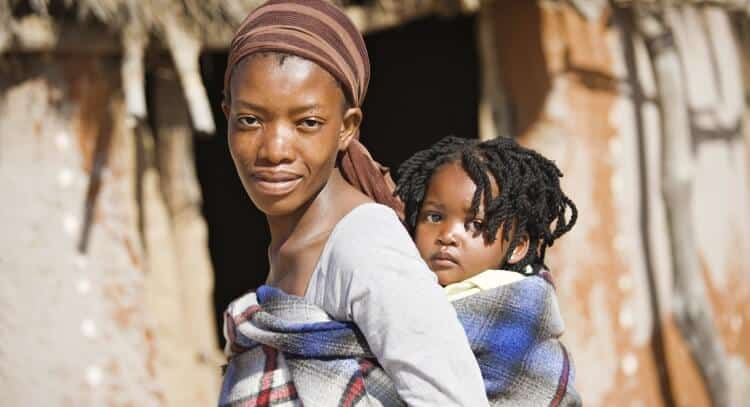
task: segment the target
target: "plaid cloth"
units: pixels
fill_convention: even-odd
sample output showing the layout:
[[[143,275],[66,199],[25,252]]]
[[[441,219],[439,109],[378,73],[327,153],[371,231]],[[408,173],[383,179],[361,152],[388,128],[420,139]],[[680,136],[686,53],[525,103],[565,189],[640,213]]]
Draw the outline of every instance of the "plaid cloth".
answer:
[[[353,323],[334,321],[320,308],[272,287],[261,286],[256,293],[247,294],[231,303],[225,315],[226,354],[230,359],[224,378],[219,407],[258,406],[403,406],[391,381],[374,359],[365,341]],[[563,326],[551,280],[545,271],[538,275],[458,300],[453,303],[466,332],[482,372],[488,397],[492,405],[535,406],[578,406],[582,402],[573,388],[574,371],[567,352],[559,341]]]
[[[548,271],[544,270],[537,275],[530,276],[518,281],[460,299],[453,302],[477,360],[484,380],[488,398],[493,406],[505,405],[512,406],[580,406],[582,401],[573,387],[574,369],[568,353],[559,339],[564,331],[564,327],[552,281]]]
[[[279,406],[403,406],[392,382],[377,364],[365,341],[354,324],[331,320],[324,311],[298,297],[285,294],[280,290],[267,286],[261,286],[256,293],[250,293],[234,301],[225,313],[225,336],[227,340],[225,352],[230,358],[224,377],[219,403],[220,407]]]

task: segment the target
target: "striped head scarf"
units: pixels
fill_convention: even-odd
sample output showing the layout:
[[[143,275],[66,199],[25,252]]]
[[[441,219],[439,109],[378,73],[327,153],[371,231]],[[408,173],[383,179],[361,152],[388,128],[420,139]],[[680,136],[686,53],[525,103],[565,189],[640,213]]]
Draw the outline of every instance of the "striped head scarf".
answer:
[[[312,61],[326,70],[341,84],[348,102],[357,107],[361,107],[366,94],[370,76],[369,59],[363,38],[350,19],[334,5],[322,0],[271,0],[251,12],[242,22],[231,43],[224,81],[224,95],[228,100],[231,75],[234,68],[243,58],[258,52],[279,52],[296,56]],[[360,134],[356,134],[354,139],[341,157],[339,167],[345,179],[376,202],[391,206],[403,220],[403,204],[393,193],[395,186],[388,169],[376,162],[358,139]]]

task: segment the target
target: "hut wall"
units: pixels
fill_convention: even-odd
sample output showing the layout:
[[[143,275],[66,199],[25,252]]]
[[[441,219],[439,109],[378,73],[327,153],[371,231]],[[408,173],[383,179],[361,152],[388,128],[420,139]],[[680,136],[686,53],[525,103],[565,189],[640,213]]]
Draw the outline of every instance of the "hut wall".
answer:
[[[210,405],[218,393],[219,365],[210,308],[211,271],[206,252],[205,226],[199,215],[200,197],[191,169],[190,132],[183,126],[158,128],[162,142],[158,154],[150,130],[127,118],[119,77],[120,58],[91,55],[6,55],[0,65],[0,186],[3,200],[0,267],[3,278],[0,287],[0,348],[0,405],[100,405],[119,406]]]
[[[571,348],[577,369],[577,386],[587,405],[708,405],[708,396],[684,338],[674,321],[673,271],[662,187],[662,140],[659,101],[651,62],[643,39],[639,37],[630,11],[606,9],[598,16],[586,18],[567,3],[509,1],[495,7],[495,30],[500,73],[519,140],[554,159],[565,174],[562,185],[579,207],[579,220],[574,230],[550,250],[548,262],[555,276],[567,327],[563,340]],[[750,348],[740,338],[748,334],[750,270],[745,254],[749,252],[748,156],[743,88],[736,41],[726,12],[716,7],[681,7],[667,15],[686,76],[681,80],[686,90],[695,166],[692,184],[693,228],[704,277],[721,343],[726,351],[731,405],[741,405],[750,387]]]
[[[135,150],[132,133],[125,125],[123,100],[117,94],[119,64],[114,61],[79,58],[75,62],[56,58],[19,57],[8,60],[3,66],[0,115],[0,188],[3,198],[2,222],[5,232],[1,234],[3,281],[0,285],[2,341],[5,352],[0,359],[0,375],[4,384],[0,399],[1,405],[159,405],[165,395],[157,380],[154,329],[144,305],[144,261],[140,235],[137,229],[138,213],[134,194]],[[86,255],[79,254],[78,246],[84,223],[84,209],[97,140],[104,134],[110,135],[111,154],[106,170],[101,172],[102,182]]]

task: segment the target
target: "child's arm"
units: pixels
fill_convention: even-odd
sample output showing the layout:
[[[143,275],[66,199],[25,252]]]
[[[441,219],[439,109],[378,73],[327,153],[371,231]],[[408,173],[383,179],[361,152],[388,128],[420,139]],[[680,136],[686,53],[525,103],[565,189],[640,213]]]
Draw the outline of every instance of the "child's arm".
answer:
[[[422,260],[411,239],[392,211],[376,206],[360,210],[359,214],[366,222],[350,221],[336,231],[336,243],[329,259],[328,270],[336,274],[345,301],[340,302],[345,317],[355,322],[364,335],[374,355],[395,383],[399,394],[409,406],[487,406],[488,402],[479,368],[454,310],[447,300],[434,275]]]

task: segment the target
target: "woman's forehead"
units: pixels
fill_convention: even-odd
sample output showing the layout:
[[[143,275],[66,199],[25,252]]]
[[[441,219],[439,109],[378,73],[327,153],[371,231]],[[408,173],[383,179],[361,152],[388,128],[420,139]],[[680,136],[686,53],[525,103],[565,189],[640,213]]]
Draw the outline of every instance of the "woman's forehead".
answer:
[[[273,54],[258,56],[252,56],[238,64],[233,72],[230,84],[232,100],[245,100],[250,99],[255,103],[295,100],[305,104],[314,103],[318,104],[339,103],[343,96],[334,78],[324,69],[312,62],[302,58],[288,55]]]

